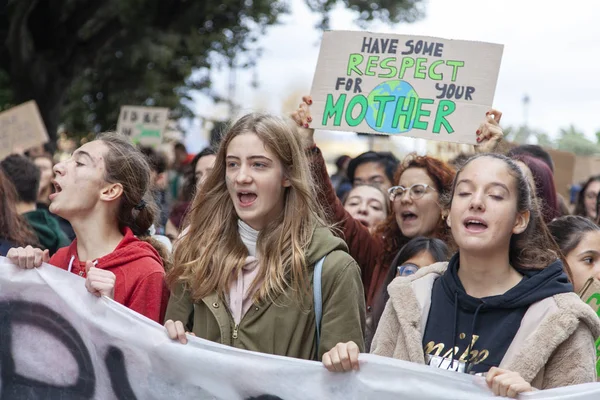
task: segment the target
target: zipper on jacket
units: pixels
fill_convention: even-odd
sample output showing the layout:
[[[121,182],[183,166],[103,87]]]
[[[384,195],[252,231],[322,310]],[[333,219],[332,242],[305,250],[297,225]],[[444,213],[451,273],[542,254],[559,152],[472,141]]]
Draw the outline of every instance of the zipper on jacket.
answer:
[[[233,339],[237,339],[238,338],[238,334],[239,324],[236,324],[234,327],[232,337]]]

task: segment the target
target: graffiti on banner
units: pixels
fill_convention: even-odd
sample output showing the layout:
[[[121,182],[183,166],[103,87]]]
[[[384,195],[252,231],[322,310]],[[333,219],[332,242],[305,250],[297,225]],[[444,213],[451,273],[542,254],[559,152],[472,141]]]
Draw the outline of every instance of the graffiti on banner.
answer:
[[[325,399],[332,400],[413,398],[417,392],[420,398],[435,399],[459,398],[466,400],[494,399],[483,378],[367,354],[360,354],[361,370],[346,374],[328,372],[321,363],[247,351],[192,337],[186,346],[168,339],[164,327],[105,297],[98,298],[85,290],[85,280],[79,276],[49,265],[30,270],[19,269],[0,256],[0,399],[116,399],[120,400],[180,398],[264,400]],[[534,392],[532,399],[568,398],[574,400],[600,397],[600,383]]]

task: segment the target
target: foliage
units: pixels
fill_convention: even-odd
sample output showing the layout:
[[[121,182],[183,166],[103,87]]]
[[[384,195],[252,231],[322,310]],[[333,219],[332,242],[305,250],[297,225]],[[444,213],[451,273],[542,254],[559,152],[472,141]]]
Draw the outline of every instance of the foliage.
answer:
[[[171,107],[174,119],[193,115],[189,107],[192,91],[201,90],[210,94],[209,70],[230,64],[233,58],[242,69],[251,66],[261,54],[255,43],[267,27],[276,23],[288,10],[288,1],[252,0],[46,0],[19,0],[6,3],[0,9],[0,84],[5,83],[0,91],[0,107],[33,99],[37,102],[51,138],[56,139],[57,126],[62,122],[68,131],[84,135],[91,131],[110,129],[115,126],[120,104],[157,105]],[[322,16],[321,27],[327,27],[330,14],[338,4],[356,11],[358,23],[375,20],[387,23],[416,21],[423,13],[421,0],[305,0],[309,8]]]
[[[552,140],[548,133],[525,126],[521,126],[517,128],[513,127],[508,127],[504,129],[506,140],[521,144],[530,143],[534,143],[543,147],[554,148],[559,150],[571,152],[578,155],[587,156],[600,154],[600,132],[596,134],[598,142],[596,143],[586,137],[584,133],[578,130],[573,124],[567,128],[561,128],[558,133],[558,139]]]

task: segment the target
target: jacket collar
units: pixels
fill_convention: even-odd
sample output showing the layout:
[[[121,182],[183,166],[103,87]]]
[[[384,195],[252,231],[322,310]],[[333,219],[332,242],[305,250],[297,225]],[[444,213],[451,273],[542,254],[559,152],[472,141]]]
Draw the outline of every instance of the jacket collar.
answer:
[[[429,311],[431,302],[431,293],[433,282],[446,270],[448,262],[434,264],[428,267],[422,268],[413,275],[406,277],[396,278],[388,287],[391,304],[395,312],[400,328],[401,334],[405,338],[409,361],[417,363],[424,364],[425,358],[422,343],[423,334]]]

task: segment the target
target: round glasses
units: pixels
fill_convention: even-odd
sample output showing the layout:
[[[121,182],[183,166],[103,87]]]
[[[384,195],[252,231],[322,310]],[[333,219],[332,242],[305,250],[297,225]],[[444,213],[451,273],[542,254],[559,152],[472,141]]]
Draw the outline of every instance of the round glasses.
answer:
[[[388,190],[390,201],[394,202],[397,199],[402,199],[405,193],[408,192],[411,199],[415,200],[422,198],[425,193],[429,189],[435,192],[437,190],[432,187],[426,184],[414,184],[408,188],[401,186],[394,186],[389,189]]]

